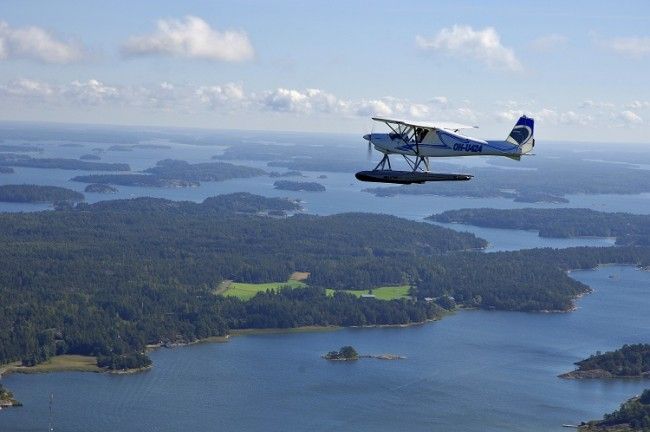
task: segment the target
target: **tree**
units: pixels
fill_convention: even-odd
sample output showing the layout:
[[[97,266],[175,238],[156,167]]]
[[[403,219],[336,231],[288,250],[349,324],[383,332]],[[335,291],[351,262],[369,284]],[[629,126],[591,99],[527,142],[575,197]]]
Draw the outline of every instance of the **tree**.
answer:
[[[339,350],[340,357],[347,359],[354,359],[359,357],[359,355],[355,349],[351,346],[344,346]]]

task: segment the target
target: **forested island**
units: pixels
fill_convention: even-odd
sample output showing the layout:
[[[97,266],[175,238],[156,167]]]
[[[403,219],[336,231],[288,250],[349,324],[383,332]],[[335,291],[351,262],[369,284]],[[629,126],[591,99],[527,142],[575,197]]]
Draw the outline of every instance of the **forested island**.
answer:
[[[95,154],[84,154],[79,157],[80,160],[84,160],[95,161],[101,160],[101,158],[99,155]]]
[[[75,159],[53,158],[34,158],[24,155],[17,155],[13,153],[0,154],[0,166],[6,166],[21,167],[55,169],[72,170],[103,171],[130,171],[129,165],[125,163],[115,163],[93,162]]]
[[[318,183],[314,182],[305,182],[289,181],[286,180],[282,181],[278,181],[274,182],[274,188],[279,190],[300,191],[319,192],[323,192],[326,190],[324,186]]]
[[[639,396],[634,397],[623,403],[619,409],[609,414],[605,414],[602,420],[586,422],[580,425],[579,432],[645,432],[650,431],[650,389],[647,389]]]
[[[322,357],[328,360],[343,361],[358,360],[360,357],[357,351],[351,346],[342,346],[339,351],[330,351]]]
[[[635,344],[633,345],[625,345],[621,348],[613,351],[603,353],[599,352],[584,360],[574,363],[579,367],[574,371],[560,375],[560,377],[570,379],[599,378],[650,378],[650,344]]]
[[[91,174],[74,177],[70,180],[74,181],[84,183],[142,187],[187,187],[198,186],[200,183],[196,181],[190,181],[178,179],[174,179],[162,178],[154,175],[146,174]]]
[[[587,236],[604,237],[616,237],[616,245],[635,245],[650,246],[650,216],[625,213],[610,213],[581,208],[529,209],[501,209],[479,208],[477,209],[468,209],[452,210],[427,217],[428,220],[447,223],[460,223],[484,227],[529,230],[538,230],[541,237],[552,237],[563,238]]]
[[[569,200],[561,196],[554,195],[542,192],[519,191],[516,195],[513,200],[514,202],[535,203],[569,203]]]
[[[201,181],[222,181],[235,178],[245,178],[259,176],[266,174],[264,170],[221,162],[199,163],[193,164],[178,160],[164,160],[158,162],[155,167],[149,168],[138,174],[96,174],[77,176],[71,180],[86,183],[109,184],[127,186],[162,187],[187,187],[198,186]]]
[[[66,202],[73,203],[83,201],[85,196],[81,193],[70,189],[54,186],[26,185],[4,185],[0,186],[0,201],[5,202],[34,203],[47,203]]]
[[[222,181],[235,178],[245,178],[261,176],[267,173],[263,170],[245,166],[241,166],[223,162],[212,162],[191,164],[185,161],[168,159],[157,162],[155,167],[149,168],[144,171],[161,178],[172,179],[177,179],[189,181]]]
[[[3,387],[0,382],[0,409],[8,407],[13,407],[22,406],[22,404],[16,400],[11,392]]]
[[[299,171],[291,170],[289,171],[281,172],[277,172],[273,171],[268,174],[270,178],[274,178],[295,177],[304,177],[304,175]]]
[[[96,183],[92,183],[88,185],[87,185],[84,190],[85,192],[96,193],[114,193],[118,192],[118,189],[107,184]]]
[[[201,204],[150,198],[105,201],[47,212],[0,214],[0,298],[0,326],[14,331],[0,333],[0,363],[16,361],[35,365],[56,354],[84,354],[121,362],[121,357],[137,359],[147,344],[184,343],[228,333],[230,329],[287,328],[302,326],[357,326],[387,324],[411,324],[439,318],[456,305],[490,309],[529,311],[572,309],[574,298],[590,289],[566,275],[568,268],[591,268],[602,263],[626,263],[642,265],[650,264],[650,247],[543,249],[485,254],[471,251],[486,246],[486,242],[470,234],[386,215],[355,213],[321,216],[299,214],[280,219],[257,215],[263,211],[296,209],[296,202],[247,194],[234,194],[208,198]],[[293,272],[308,272],[307,286],[260,292],[247,301],[215,294],[215,289],[224,279],[252,283],[286,280]],[[358,297],[342,291],[348,289],[361,290],[409,284],[413,299],[384,300]],[[339,290],[328,296],[325,289]]]
[[[14,169],[10,167],[0,166],[0,174],[10,174],[14,173]]]
[[[337,351],[331,351],[321,357],[327,360],[336,361],[350,361],[362,359],[396,360],[404,359],[405,358],[399,355],[391,354],[370,355],[368,354],[362,355],[357,352],[356,349],[351,346],[343,346]]]

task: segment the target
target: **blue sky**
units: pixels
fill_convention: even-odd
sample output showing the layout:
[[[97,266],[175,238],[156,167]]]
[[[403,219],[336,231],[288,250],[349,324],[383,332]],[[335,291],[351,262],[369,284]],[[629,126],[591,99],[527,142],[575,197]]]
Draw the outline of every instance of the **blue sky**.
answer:
[[[314,1],[183,1],[125,1],[4,1],[0,9],[0,120],[17,120],[256,129],[365,132],[372,114],[428,120],[448,120],[481,125],[475,135],[485,138],[503,137],[522,112],[536,117],[539,139],[650,142],[650,4],[646,1],[598,2],[594,1],[552,2]]]

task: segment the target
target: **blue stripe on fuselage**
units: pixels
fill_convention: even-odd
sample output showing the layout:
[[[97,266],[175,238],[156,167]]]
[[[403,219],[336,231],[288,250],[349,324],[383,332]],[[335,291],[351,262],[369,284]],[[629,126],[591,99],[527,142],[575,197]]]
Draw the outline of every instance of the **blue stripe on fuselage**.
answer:
[[[493,141],[487,141],[487,146],[498,151],[504,152],[514,152],[517,148],[517,146],[510,143],[506,141],[501,141],[495,140]]]

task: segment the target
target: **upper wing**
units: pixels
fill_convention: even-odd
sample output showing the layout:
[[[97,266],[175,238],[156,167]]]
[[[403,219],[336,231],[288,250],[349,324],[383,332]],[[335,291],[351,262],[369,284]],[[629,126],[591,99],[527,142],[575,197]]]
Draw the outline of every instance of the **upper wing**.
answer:
[[[443,129],[452,131],[456,131],[464,129],[469,129],[478,128],[478,126],[470,126],[457,123],[449,122],[425,122],[408,120],[400,119],[394,119],[382,117],[373,117],[372,119],[376,121],[382,122],[387,124],[391,124],[414,127],[416,128],[433,129]]]

